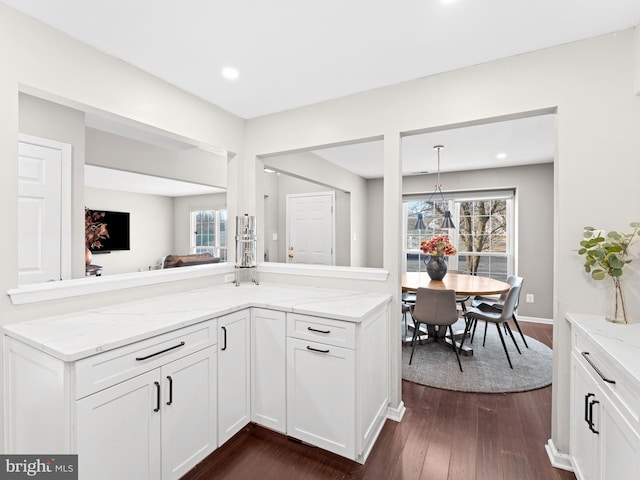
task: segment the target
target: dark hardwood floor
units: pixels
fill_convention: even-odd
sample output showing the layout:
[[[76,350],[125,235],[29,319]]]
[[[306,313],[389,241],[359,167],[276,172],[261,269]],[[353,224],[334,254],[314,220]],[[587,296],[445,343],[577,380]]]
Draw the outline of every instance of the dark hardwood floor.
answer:
[[[245,479],[267,480],[306,479],[363,479],[382,480],[397,479],[460,480],[576,480],[572,473],[554,468],[550,465],[544,446],[550,437],[551,413],[551,387],[521,393],[501,394],[478,394],[447,391],[403,381],[403,398],[407,410],[402,422],[387,421],[365,465],[361,465],[343,458],[288,439],[284,436],[254,425],[249,425],[185,476],[182,480]],[[552,341],[552,326],[520,322],[525,334],[550,346]]]

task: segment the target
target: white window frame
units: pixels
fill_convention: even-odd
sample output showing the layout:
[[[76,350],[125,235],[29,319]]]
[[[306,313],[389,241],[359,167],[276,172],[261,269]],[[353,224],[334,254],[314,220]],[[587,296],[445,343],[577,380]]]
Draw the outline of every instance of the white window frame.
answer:
[[[227,244],[222,245],[221,224],[221,213],[224,212],[226,218],[226,210],[222,209],[199,209],[190,211],[190,253],[199,253],[197,249],[201,249],[199,252],[206,251],[202,249],[211,249],[214,256],[220,257],[222,262],[228,261],[227,256]],[[205,246],[197,245],[196,239],[197,237],[196,231],[197,215],[202,212],[213,212],[214,216],[214,228],[215,244],[212,246]],[[227,228],[228,224],[226,219],[223,221],[227,222]],[[227,229],[226,229],[228,237],[228,228]],[[227,243],[229,238],[226,238]]]
[[[507,270],[506,275],[511,275],[515,273],[516,257],[516,248],[515,227],[517,219],[515,217],[515,189],[502,189],[498,190],[489,190],[446,193],[448,206],[452,214],[453,221],[456,226],[460,226],[460,202],[475,200],[487,200],[502,199],[506,200],[507,216],[507,238],[506,253],[496,253],[486,252],[473,255],[486,256],[506,256],[507,262]],[[428,200],[431,194],[426,192],[425,194],[418,194],[404,195],[403,200],[403,240],[402,271],[407,271],[407,254],[413,253],[417,254],[420,250],[406,249],[408,233],[407,229],[408,203]],[[458,228],[448,230],[451,242],[457,246],[459,233]],[[458,269],[458,255],[459,253],[449,258],[449,269]]]

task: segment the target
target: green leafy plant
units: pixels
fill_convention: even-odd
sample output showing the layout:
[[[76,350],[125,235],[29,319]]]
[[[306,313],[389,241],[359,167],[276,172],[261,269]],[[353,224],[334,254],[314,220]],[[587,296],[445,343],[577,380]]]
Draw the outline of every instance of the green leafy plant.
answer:
[[[632,261],[627,258],[628,250],[640,228],[640,222],[633,222],[629,225],[633,228],[630,233],[621,233],[614,231],[607,232],[606,237],[602,237],[602,232],[592,227],[584,227],[583,239],[580,243],[579,255],[585,255],[585,271],[590,274],[594,280],[603,280],[608,275],[614,278],[622,276],[624,266]]]
[[[620,233],[612,230],[604,236],[601,231],[591,227],[585,227],[578,254],[586,256],[584,266],[586,273],[589,273],[594,280],[603,280],[608,276],[612,278],[614,285],[615,293],[613,319],[621,318],[627,324],[627,312],[620,280],[623,273],[623,267],[632,261],[628,258],[629,248],[637,237],[640,227],[640,222],[632,222],[629,226],[633,229],[628,233]]]

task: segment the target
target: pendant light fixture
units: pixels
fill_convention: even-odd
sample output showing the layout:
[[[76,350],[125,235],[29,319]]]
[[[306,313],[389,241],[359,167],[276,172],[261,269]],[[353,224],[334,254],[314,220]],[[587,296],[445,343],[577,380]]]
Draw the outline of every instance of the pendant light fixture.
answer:
[[[428,201],[432,201],[431,200],[435,194],[439,193],[442,203],[444,203],[446,207],[443,220],[441,227],[443,229],[452,229],[456,228],[452,220],[451,213],[448,208],[448,204],[446,201],[442,192],[440,180],[440,151],[445,147],[442,145],[437,145],[433,147],[437,152],[437,183],[434,191],[429,198]]]

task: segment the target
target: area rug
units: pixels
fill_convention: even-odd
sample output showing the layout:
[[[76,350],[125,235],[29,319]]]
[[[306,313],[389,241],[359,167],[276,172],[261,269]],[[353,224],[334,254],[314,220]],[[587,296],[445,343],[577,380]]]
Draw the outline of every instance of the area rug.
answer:
[[[518,392],[536,389],[552,384],[552,349],[530,337],[526,336],[529,348],[524,347],[522,339],[517,331],[513,333],[523,354],[518,354],[508,333],[505,340],[514,368],[510,369],[494,323],[489,325],[485,347],[482,346],[482,336],[484,332],[484,322],[478,324],[473,344],[469,344],[469,339],[465,339],[465,345],[472,346],[474,352],[472,356],[460,356],[464,372],[460,372],[454,353],[450,347],[438,343],[417,344],[412,365],[408,365],[412,347],[408,345],[403,346],[402,365],[402,378],[415,383],[443,389],[468,392],[491,393]],[[463,324],[453,327],[463,330]]]

